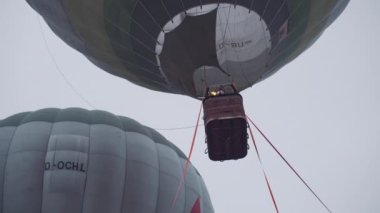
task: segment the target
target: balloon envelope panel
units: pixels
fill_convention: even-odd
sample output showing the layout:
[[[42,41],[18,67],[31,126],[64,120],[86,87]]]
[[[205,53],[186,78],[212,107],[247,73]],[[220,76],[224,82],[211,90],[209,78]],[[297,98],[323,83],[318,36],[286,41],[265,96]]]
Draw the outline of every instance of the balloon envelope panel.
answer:
[[[90,111],[74,108],[61,110],[57,109],[45,109],[34,112],[17,114],[6,119],[0,121],[0,188],[0,205],[3,213],[29,212],[34,213],[50,212],[59,213],[86,213],[153,212],[169,213],[171,208],[186,160],[186,156],[176,147],[155,131],[138,123],[131,119],[114,115],[103,111]],[[211,201],[202,178],[195,168],[190,165],[182,190],[172,212],[213,212]]]
[[[213,85],[234,83],[240,91],[269,76],[307,49],[337,17],[345,8],[350,0],[204,0],[200,1],[190,0],[82,0],[26,0],[30,5],[41,14],[54,32],[68,44],[82,53],[92,62],[109,73],[119,76],[137,84],[155,90],[186,95],[197,98],[204,95],[205,87]]]

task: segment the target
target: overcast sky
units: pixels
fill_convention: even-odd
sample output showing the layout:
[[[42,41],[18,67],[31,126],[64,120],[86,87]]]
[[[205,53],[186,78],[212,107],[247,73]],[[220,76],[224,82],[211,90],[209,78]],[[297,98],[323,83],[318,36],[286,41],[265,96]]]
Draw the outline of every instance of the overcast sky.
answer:
[[[354,213],[380,213],[380,75],[379,68],[380,0],[353,0],[345,11],[314,45],[299,57],[268,79],[243,92],[246,111],[322,198],[333,212]],[[70,48],[54,35],[37,14],[22,0],[1,0],[0,17],[0,120],[16,113],[50,107],[64,108],[69,107],[96,108],[132,118],[148,126],[156,128],[168,128],[194,125],[201,102],[185,96],[166,94],[148,90],[111,75],[95,67],[83,56]],[[225,162],[211,162],[205,154],[204,131],[203,126],[199,131],[192,161],[205,179],[216,213],[247,212],[275,212],[268,193],[255,153],[251,149],[245,159]],[[327,212],[263,140],[259,139],[259,147],[280,211],[287,213],[314,213]],[[160,132],[187,153],[189,150],[193,129]],[[59,70],[65,75],[65,80]]]

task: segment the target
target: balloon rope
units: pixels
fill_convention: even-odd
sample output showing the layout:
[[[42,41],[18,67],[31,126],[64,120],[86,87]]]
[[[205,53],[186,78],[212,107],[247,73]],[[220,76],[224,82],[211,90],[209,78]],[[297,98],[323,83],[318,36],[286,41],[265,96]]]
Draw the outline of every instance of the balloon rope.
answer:
[[[248,125],[250,135],[255,148],[256,153],[260,163],[262,171],[264,175],[267,186],[271,197],[272,201],[277,213],[279,213],[279,210],[271,187],[265,171],[262,160],[261,159],[256,142],[253,135],[251,127]]]
[[[249,121],[259,132],[269,144],[282,159],[293,172],[299,179],[309,190],[318,200],[325,208],[327,211],[331,213],[332,212],[327,206],[312,189],[307,183],[298,173],[293,167],[285,158],[273,144],[265,135],[254,123],[248,116],[246,116]]]
[[[60,75],[69,88],[86,104],[91,108],[96,109],[85,97],[78,92],[74,86],[69,80],[61,69],[56,60],[49,46],[44,30],[40,20],[38,16],[36,16],[37,21],[39,25],[39,27],[45,47],[50,58],[57,71]]]
[[[179,130],[183,130],[190,129],[195,127],[193,124],[192,126],[188,126],[176,127],[160,128],[153,128],[154,130],[159,131],[170,131]],[[204,124],[200,124],[197,126],[204,126]]]
[[[193,136],[190,149],[189,152],[185,165],[183,169],[180,181],[177,187],[176,193],[171,205],[171,212],[173,212],[175,206],[179,196],[179,194],[181,190],[184,183],[185,178],[188,168],[190,164],[190,158],[191,158],[195,142],[195,139],[196,137],[199,124],[200,117],[203,105],[204,104],[201,104],[198,115],[197,119]]]

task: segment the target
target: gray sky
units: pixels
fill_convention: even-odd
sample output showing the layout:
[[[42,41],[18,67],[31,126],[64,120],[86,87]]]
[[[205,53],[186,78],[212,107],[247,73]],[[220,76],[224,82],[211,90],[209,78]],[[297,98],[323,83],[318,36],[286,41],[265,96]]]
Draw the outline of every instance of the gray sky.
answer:
[[[380,76],[379,67],[380,1],[376,0],[351,1],[345,11],[312,47],[295,60],[268,79],[243,92],[246,111],[283,153],[334,212],[355,213],[380,213]],[[80,54],[70,48],[55,36],[36,13],[23,0],[2,0],[0,11],[0,119],[19,112],[49,107],[80,107],[90,109],[96,108],[132,118],[148,126],[159,128],[181,127],[194,125],[201,102],[184,96],[167,94],[151,91],[134,85],[122,79],[112,76],[96,67]],[[217,213],[243,212],[275,212],[273,208],[257,158],[252,148],[245,159],[220,163],[210,161],[205,153],[204,132],[203,127],[199,129],[192,161],[204,178]],[[314,213],[325,212],[323,208],[290,171],[263,140],[259,139],[259,148],[281,212],[297,213],[302,212]],[[160,132],[187,153],[189,150],[193,129]],[[85,103],[67,84],[58,70],[62,72],[73,87],[91,106]],[[42,32],[44,32],[48,46],[45,45]],[[54,60],[48,54],[49,47]]]

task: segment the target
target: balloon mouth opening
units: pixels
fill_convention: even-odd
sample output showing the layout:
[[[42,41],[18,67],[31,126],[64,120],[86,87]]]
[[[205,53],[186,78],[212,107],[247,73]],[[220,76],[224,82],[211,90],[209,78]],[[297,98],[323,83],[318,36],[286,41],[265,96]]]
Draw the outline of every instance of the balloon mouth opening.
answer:
[[[196,96],[201,96],[203,92],[203,82],[209,84],[222,84],[228,82],[238,82],[238,85],[248,86],[254,82],[247,82],[247,78],[251,75],[247,67],[253,64],[257,64],[257,60],[266,56],[272,47],[271,36],[268,25],[264,18],[254,11],[244,6],[225,3],[219,4],[210,4],[193,7],[179,13],[164,25],[163,30],[158,34],[156,49],[156,56],[157,64],[162,64],[160,55],[165,48],[166,39],[170,39],[169,34],[177,34],[177,28],[181,26],[187,18],[189,19],[197,17],[201,18],[214,12],[215,20],[214,24],[209,26],[214,32],[214,37],[212,42],[214,42],[214,49],[209,49],[205,50],[215,55],[216,64],[204,64],[200,61],[194,63],[201,65],[192,71],[192,79],[194,83]],[[185,54],[187,50],[199,44],[189,44],[183,43]],[[165,68],[160,67],[161,71],[165,74]],[[194,30],[199,29],[194,26]],[[178,51],[183,51],[179,48]]]

